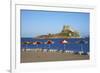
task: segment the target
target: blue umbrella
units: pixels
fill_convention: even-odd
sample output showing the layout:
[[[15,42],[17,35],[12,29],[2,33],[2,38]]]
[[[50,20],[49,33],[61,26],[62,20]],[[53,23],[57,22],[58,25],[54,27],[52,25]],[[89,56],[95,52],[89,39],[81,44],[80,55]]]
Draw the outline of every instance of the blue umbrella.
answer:
[[[84,40],[80,40],[79,43],[81,46],[80,51],[81,49],[82,54],[84,50],[83,49],[83,44],[85,44],[85,41]]]

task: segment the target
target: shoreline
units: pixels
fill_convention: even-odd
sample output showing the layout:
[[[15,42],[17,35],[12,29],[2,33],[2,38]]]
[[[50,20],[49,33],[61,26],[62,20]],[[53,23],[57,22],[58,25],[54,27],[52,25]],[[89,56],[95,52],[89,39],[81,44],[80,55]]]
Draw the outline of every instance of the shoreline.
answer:
[[[46,62],[59,61],[70,61],[83,60],[89,60],[89,55],[83,55],[71,53],[67,53],[63,52],[65,53],[59,52],[52,52],[48,51],[50,52],[37,51],[33,51],[29,50],[31,51],[21,51],[21,63],[26,63],[39,62]]]

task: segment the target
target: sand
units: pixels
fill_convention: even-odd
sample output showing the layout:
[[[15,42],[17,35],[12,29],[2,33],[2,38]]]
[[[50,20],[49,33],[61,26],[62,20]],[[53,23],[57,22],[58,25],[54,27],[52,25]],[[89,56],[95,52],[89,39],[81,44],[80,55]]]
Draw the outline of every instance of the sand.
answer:
[[[73,54],[69,53],[55,52],[49,52],[35,51],[21,51],[21,63],[25,63],[36,62],[41,62],[54,61],[63,61],[76,60],[89,60],[89,55],[83,55],[75,54],[71,53]]]

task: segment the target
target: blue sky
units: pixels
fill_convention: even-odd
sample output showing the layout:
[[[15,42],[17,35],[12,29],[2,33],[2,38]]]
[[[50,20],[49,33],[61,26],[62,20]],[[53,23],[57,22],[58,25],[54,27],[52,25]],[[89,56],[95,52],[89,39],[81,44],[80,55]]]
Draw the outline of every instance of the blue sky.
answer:
[[[59,33],[62,29],[64,25],[69,25],[76,30],[80,32],[81,36],[88,36],[89,34],[89,13],[75,12],[64,12],[48,11],[42,11],[36,10],[38,11],[34,10],[21,10],[21,37],[34,37],[40,35],[44,35],[50,33]]]

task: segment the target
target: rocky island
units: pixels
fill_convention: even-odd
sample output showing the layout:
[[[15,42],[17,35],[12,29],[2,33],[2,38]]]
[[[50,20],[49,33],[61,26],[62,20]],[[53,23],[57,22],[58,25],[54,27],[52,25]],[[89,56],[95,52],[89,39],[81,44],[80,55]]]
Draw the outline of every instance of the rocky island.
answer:
[[[63,28],[60,33],[50,34],[52,33],[50,33],[46,35],[41,35],[34,37],[37,38],[42,39],[55,38],[80,38],[80,33],[77,31],[71,28],[72,27],[68,25],[64,25]]]

